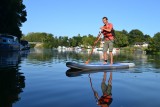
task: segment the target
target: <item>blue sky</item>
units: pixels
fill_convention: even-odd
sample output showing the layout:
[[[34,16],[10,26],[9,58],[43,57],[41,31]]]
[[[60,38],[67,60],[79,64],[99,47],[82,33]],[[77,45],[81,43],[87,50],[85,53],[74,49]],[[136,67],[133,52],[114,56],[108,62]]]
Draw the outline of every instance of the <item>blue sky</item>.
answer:
[[[26,34],[30,32],[42,32],[51,33],[55,36],[67,36],[71,37],[79,35],[77,34],[86,35],[91,34],[96,36],[98,34],[100,26],[103,26],[102,19],[102,17],[107,16],[109,20],[113,25],[115,30],[127,30],[128,32],[134,29],[138,29],[140,30],[145,34],[147,34],[153,37],[155,33],[160,32],[160,16],[159,12],[160,8],[160,0],[24,0],[24,4],[26,5],[27,15],[27,21],[22,25],[21,29],[24,34]]]

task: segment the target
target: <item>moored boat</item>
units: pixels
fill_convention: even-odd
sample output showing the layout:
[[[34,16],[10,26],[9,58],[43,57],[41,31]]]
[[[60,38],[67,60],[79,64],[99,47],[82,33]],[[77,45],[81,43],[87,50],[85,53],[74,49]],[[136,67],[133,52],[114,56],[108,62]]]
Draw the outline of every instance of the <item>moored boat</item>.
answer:
[[[29,45],[28,41],[24,40],[21,40],[20,43],[20,50],[29,50],[30,49],[30,45]]]
[[[0,49],[1,53],[3,51],[16,51],[20,50],[20,44],[17,37],[12,35],[0,34]]]

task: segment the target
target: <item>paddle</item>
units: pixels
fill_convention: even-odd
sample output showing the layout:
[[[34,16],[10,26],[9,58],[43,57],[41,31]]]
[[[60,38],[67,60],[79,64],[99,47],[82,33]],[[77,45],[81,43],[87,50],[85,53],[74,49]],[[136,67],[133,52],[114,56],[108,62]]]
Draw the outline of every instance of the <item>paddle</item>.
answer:
[[[96,102],[98,102],[98,94],[94,89],[92,84],[92,80],[90,76],[90,73],[88,76],[90,80],[90,84],[92,91],[93,91]]]
[[[92,49],[90,53],[87,61],[86,60],[86,64],[88,64],[90,60],[91,56],[93,52],[93,50],[95,47],[97,43],[98,42],[94,43],[94,46],[93,44]],[[100,31],[97,37],[96,42],[98,40],[101,35],[101,31]]]

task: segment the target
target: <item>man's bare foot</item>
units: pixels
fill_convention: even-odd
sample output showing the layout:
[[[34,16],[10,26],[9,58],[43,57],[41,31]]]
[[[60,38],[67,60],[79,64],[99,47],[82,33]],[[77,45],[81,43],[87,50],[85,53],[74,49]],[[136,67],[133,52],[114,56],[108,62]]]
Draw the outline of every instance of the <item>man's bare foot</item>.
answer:
[[[104,61],[103,64],[107,64],[108,63]]]
[[[103,64],[107,64],[107,60],[104,60]]]
[[[111,61],[110,66],[112,66],[113,62],[112,63]]]
[[[90,61],[86,61],[85,64],[88,64],[89,62]]]

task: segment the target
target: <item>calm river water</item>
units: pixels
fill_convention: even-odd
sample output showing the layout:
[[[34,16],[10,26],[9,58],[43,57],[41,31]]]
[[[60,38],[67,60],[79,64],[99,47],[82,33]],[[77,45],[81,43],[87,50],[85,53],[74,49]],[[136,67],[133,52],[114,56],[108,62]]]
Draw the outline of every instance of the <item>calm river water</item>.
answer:
[[[78,53],[74,52],[60,52],[52,50],[46,50],[31,49],[30,51],[26,51],[9,53],[4,53],[0,52],[0,107],[96,107],[101,106],[99,105],[95,96],[99,96],[99,98],[103,95],[101,85],[110,87],[109,94],[110,92],[110,96],[109,100],[104,100],[108,103],[103,105],[103,107],[160,107],[160,55],[145,55],[139,52],[135,53],[120,53],[114,56],[115,62],[128,61],[134,62],[136,64],[135,68],[128,69],[107,71],[91,72],[72,73],[68,71],[70,69],[66,67],[66,61],[71,61],[82,62],[87,60],[87,52],[82,52]],[[92,57],[92,63],[102,62],[101,54],[96,53]]]

